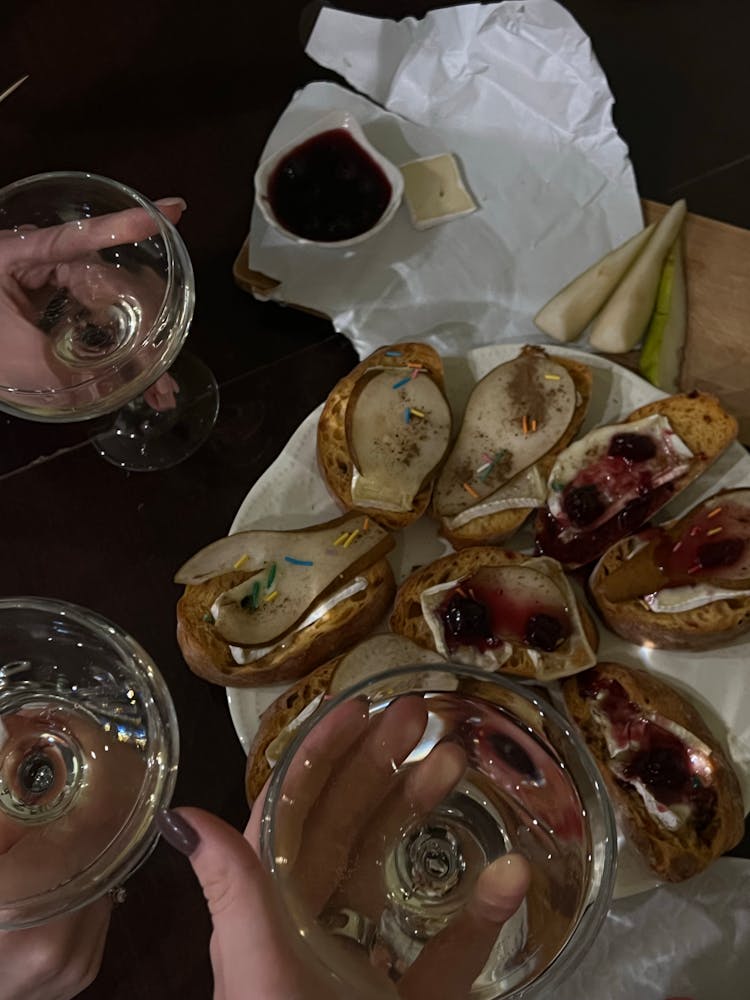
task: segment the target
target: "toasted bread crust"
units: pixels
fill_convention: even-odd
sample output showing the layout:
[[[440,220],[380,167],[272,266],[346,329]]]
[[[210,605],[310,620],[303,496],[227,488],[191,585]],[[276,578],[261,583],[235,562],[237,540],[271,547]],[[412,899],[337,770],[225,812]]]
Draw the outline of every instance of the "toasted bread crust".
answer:
[[[291,633],[288,638],[253,663],[241,665],[234,662],[228,645],[205,618],[219,594],[241,582],[248,575],[240,572],[225,574],[200,584],[187,587],[177,606],[177,639],[184,657],[191,670],[204,679],[223,686],[249,687],[294,680],[308,673],[321,664],[342,652],[368,634],[381,620],[388,611],[395,592],[395,583],[390,565],[386,559],[381,559],[360,574],[368,581],[368,587],[335,606],[317,621],[303,629]]]
[[[435,649],[433,637],[421,608],[420,597],[425,589],[471,574],[482,567],[507,565],[527,561],[529,555],[488,546],[474,546],[445,556],[413,572],[402,584],[397,593],[390,623],[393,631],[428,649]],[[500,672],[516,676],[533,678],[537,676],[532,659],[522,647],[515,647],[509,660],[503,664]],[[582,602],[578,601],[577,605],[584,633],[594,652],[598,646],[598,634],[595,624]]]
[[[293,719],[320,694],[325,694],[335,671],[343,655],[326,662],[295,683],[266,709],[261,716],[259,727],[248,753],[245,775],[245,785],[248,802],[251,805],[260,793],[272,771],[265,756],[267,748]]]
[[[551,519],[546,506],[538,510],[536,518],[536,533],[537,547],[556,558],[567,568],[574,568],[594,562],[622,537],[635,531],[703,473],[729,446],[736,438],[738,427],[736,419],[724,410],[715,396],[695,390],[691,392],[663,398],[635,410],[622,422],[632,422],[654,414],[659,414],[667,418],[675,432],[693,453],[694,457],[684,475],[646,496],[652,503],[644,519],[627,531],[619,526],[619,519],[611,518],[589,534],[589,549],[583,558],[578,550],[580,536],[567,543],[560,543],[550,528]]]
[[[414,522],[423,515],[430,501],[436,469],[417,494],[410,512],[392,512],[354,505],[351,493],[353,462],[346,437],[346,409],[354,387],[365,372],[374,367],[403,367],[409,363],[418,364],[428,372],[440,389],[444,392],[444,377],[442,360],[434,348],[422,343],[400,343],[391,347],[386,346],[376,351],[358,365],[335,385],[328,397],[320,417],[317,430],[317,455],[320,472],[335,500],[345,510],[357,509],[389,530],[396,530]],[[388,356],[394,350],[399,352],[399,356]]]
[[[633,843],[659,878],[669,881],[681,881],[702,871],[715,859],[738,844],[744,833],[744,812],[739,781],[721,745],[692,704],[668,684],[650,673],[613,663],[599,663],[595,668],[563,681],[562,689],[569,714],[580,730],[601,772],[619,814]],[[647,713],[656,713],[677,723],[710,747],[717,796],[715,813],[700,832],[689,820],[676,830],[670,831],[647,811],[641,798],[635,790],[615,777],[608,764],[610,758],[601,728],[591,711],[592,701],[581,696],[579,685],[593,677],[612,679],[622,685],[629,698]]]
[[[630,539],[626,538],[612,546],[603,556],[591,576],[588,589],[591,599],[604,622],[611,630],[625,639],[638,645],[647,644],[652,647],[677,650],[682,649],[696,650],[717,648],[750,631],[750,595],[719,600],[694,609],[677,613],[656,613],[650,610],[638,599],[613,602],[608,600],[602,592],[602,581],[625,563]]]
[[[715,396],[696,390],[688,393],[679,394],[664,398],[638,408],[629,415],[626,422],[632,422],[654,414],[661,414],[668,419],[673,429],[696,457],[689,470],[674,483],[674,493],[681,491],[705,471],[711,463],[717,459],[736,438],[738,430],[737,420],[725,410]]]
[[[475,519],[456,529],[449,529],[445,521],[441,521],[440,534],[448,540],[455,549],[476,545],[500,544],[516,533],[532,512],[534,508],[520,508],[498,512]],[[530,345],[523,348],[522,353],[536,353],[549,357],[569,371],[580,398],[570,422],[564,434],[552,450],[540,461],[539,466],[542,477],[546,479],[557,455],[574,439],[584,420],[591,395],[592,374],[590,368],[581,362],[549,352],[538,346]]]

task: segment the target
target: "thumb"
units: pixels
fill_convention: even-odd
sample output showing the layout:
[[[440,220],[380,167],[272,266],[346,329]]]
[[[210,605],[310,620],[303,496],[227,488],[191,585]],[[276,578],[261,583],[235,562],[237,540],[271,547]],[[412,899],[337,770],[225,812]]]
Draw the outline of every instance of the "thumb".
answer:
[[[282,915],[274,886],[251,846],[238,831],[210,813],[195,808],[184,808],[177,810],[165,810],[157,816],[156,824],[164,839],[187,856],[202,887],[212,917],[214,933],[211,945],[211,957],[218,994],[229,1000],[239,1000],[247,995],[248,983],[253,983],[259,996],[272,1000],[301,1000],[306,996],[304,989],[305,975],[302,960],[293,953],[294,939]]]

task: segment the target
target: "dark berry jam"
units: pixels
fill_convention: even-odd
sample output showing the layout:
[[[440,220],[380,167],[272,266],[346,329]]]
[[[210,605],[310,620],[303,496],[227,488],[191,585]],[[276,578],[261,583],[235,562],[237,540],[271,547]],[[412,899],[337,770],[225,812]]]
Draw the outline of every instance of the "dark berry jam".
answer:
[[[562,506],[570,521],[577,527],[585,527],[601,517],[605,510],[605,504],[595,484],[589,484],[581,486],[570,488],[565,493]]]
[[[650,436],[636,433],[622,433],[614,435],[612,439],[607,453],[613,457],[619,457],[634,463],[646,461],[654,457],[657,451],[656,443]]]
[[[672,528],[661,528],[654,546],[653,561],[672,585],[694,583],[700,579],[714,577],[733,579],[750,578],[750,511],[746,506],[730,502],[718,503],[714,501],[699,507],[689,516]]]
[[[547,652],[552,652],[564,643],[567,637],[564,625],[557,617],[543,613],[538,613],[530,616],[526,624],[524,639],[527,646]]]
[[[447,638],[450,646],[452,639],[463,645],[472,645],[486,642],[492,639],[492,631],[487,608],[476,600],[456,593],[452,597],[442,612],[442,618]]]
[[[566,566],[573,567],[583,566],[600,557],[607,548],[623,537],[623,529],[620,522],[616,516],[608,519],[599,525],[567,541],[563,541],[560,537],[562,526],[547,509],[542,509],[537,517],[535,546],[536,552],[556,559]],[[634,531],[641,527],[657,510],[669,501],[673,492],[673,484],[666,484],[650,491],[645,497],[639,498],[643,503],[637,510],[637,518],[633,510],[628,519],[631,523],[629,530]]]
[[[447,597],[439,611],[448,648],[452,653],[460,646],[473,646],[483,652],[507,642],[523,645],[546,652],[552,652],[561,646],[571,633],[570,617],[561,594],[559,607],[553,600],[542,600],[533,595],[498,584],[491,567],[480,570]]]
[[[697,562],[701,569],[712,569],[725,568],[733,565],[740,560],[745,548],[746,542],[739,538],[728,538],[720,540],[703,542],[697,549]]]
[[[595,670],[578,676],[578,688],[583,698],[596,699],[598,708],[609,720],[614,740],[624,750],[617,766],[618,777],[626,783],[639,779],[661,807],[669,807],[679,804],[688,804],[702,812],[710,812],[715,806],[715,789],[703,784],[692,766],[689,747],[679,737],[655,721],[645,717],[643,710],[629,698],[624,688],[615,680],[596,677]]]
[[[325,132],[306,141],[291,151],[278,163],[269,180],[268,193],[271,206],[279,222],[288,230],[303,238],[321,242],[334,242],[353,238],[372,228],[382,216],[391,199],[392,189],[385,173],[351,136],[348,130],[341,128]]]
[[[649,510],[649,499],[648,495],[643,495],[632,499],[619,511],[616,517],[617,523],[623,535],[635,532],[644,522],[648,516]]]

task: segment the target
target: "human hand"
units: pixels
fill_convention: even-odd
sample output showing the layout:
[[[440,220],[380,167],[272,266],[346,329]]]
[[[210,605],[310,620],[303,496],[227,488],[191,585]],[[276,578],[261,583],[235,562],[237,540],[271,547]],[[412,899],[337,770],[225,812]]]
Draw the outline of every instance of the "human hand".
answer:
[[[346,863],[356,850],[359,860],[378,849],[375,840],[399,829],[400,817],[430,812],[460,779],[467,762],[461,749],[453,744],[442,744],[394,786],[393,769],[404,761],[421,739],[427,717],[420,698],[403,698],[391,705],[368,730],[366,712],[354,702],[342,705],[308,735],[302,757],[315,761],[312,767],[289,768],[284,794],[296,803],[292,818],[299,824],[282,850],[292,864],[292,876],[310,910],[319,914],[328,906],[350,908],[377,923],[382,890],[372,884],[374,865]],[[157,822],[166,839],[188,855],[206,894],[214,925],[210,951],[215,980],[215,1000],[244,1000],[252,995],[271,1000],[330,1000],[334,997],[353,999],[352,990],[333,983],[284,911],[276,889],[257,855],[264,793],[255,803],[244,837],[217,818],[193,808],[163,813]],[[388,976],[364,958],[358,971],[363,983],[357,997],[390,997],[406,999],[457,1000],[468,995],[472,983],[481,970],[503,924],[517,910],[528,888],[530,873],[526,860],[509,854],[487,867],[476,881],[466,906],[429,942],[395,986]],[[339,776],[346,771],[347,816],[334,806],[342,800],[332,790],[331,774],[335,767]],[[368,833],[372,812],[377,811],[379,834]]]
[[[58,389],[81,382],[90,374],[83,367],[67,367],[54,355],[45,328],[45,317],[54,316],[69,298],[81,305],[81,323],[96,323],[97,313],[130,294],[132,277],[102,259],[96,251],[146,239],[157,231],[146,210],[135,208],[115,213],[38,229],[32,226],[0,231],[0,386],[31,390]],[[139,304],[143,325],[150,325],[157,313],[163,296],[163,283],[147,268],[141,268],[138,276]],[[168,375],[164,375],[143,394],[152,408],[161,410],[174,407],[175,382]],[[167,198],[154,203],[172,224],[178,224],[185,207],[183,198]]]
[[[13,902],[65,883],[105,849],[132,809],[133,790],[141,784],[146,766],[139,751],[108,736],[103,729],[80,716],[73,717],[63,709],[44,713],[40,726],[40,713],[26,709],[12,715],[4,715],[0,724],[0,783],[18,801],[40,806],[55,800],[63,786],[65,769],[52,742],[47,741],[40,747],[39,732],[69,735],[80,747],[87,760],[85,780],[69,810],[57,822],[28,824],[0,810],[0,919],[13,922]],[[92,982],[100,967],[112,906],[108,895],[82,908],[34,927],[0,931],[0,1000],[70,1000]],[[40,748],[54,769],[54,781],[45,791],[31,792],[19,782],[21,762]]]
[[[38,926],[20,930],[0,931],[0,1000],[71,1000],[93,982],[100,968],[112,907],[109,897],[104,897],[86,907]]]

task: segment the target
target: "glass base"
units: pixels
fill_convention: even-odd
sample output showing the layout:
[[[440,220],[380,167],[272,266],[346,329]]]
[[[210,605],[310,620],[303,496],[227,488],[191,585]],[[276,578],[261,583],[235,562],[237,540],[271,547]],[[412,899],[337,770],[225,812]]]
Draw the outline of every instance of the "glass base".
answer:
[[[170,468],[192,455],[208,437],[215,423],[219,405],[219,394],[217,382],[209,368],[195,356],[182,351],[168,371],[179,387],[174,408],[157,412],[140,396],[118,411],[109,430],[93,438],[92,443],[102,457],[116,466],[131,471],[151,471]]]

